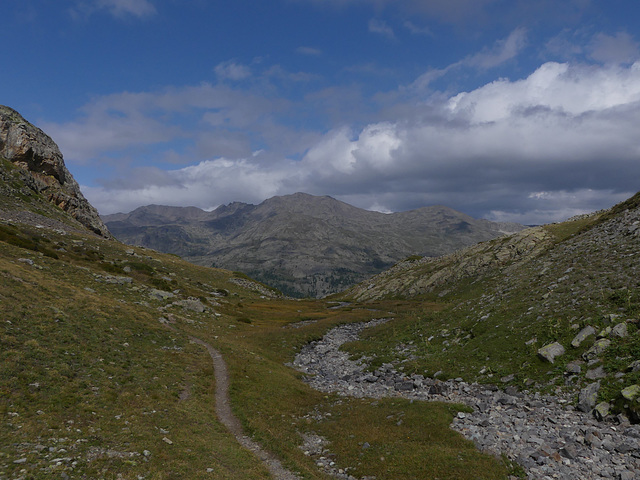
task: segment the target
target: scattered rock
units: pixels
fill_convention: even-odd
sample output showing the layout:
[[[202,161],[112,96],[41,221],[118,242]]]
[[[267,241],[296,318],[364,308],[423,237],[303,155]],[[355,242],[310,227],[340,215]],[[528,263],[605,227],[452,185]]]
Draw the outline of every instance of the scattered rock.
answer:
[[[564,347],[558,342],[554,342],[554,343],[547,345],[543,347],[538,350],[538,356],[547,362],[554,363],[555,358],[559,357],[565,353]]]
[[[614,337],[625,338],[628,334],[628,330],[626,321],[625,322],[619,323],[612,328],[610,336]]]
[[[588,351],[583,354],[583,359],[587,361],[593,360],[599,356],[602,353],[610,346],[611,342],[608,338],[604,338],[597,340],[594,344]]]
[[[602,366],[587,371],[585,375],[587,379],[594,380],[601,379],[607,376],[607,375]]]
[[[600,421],[604,420],[609,414],[611,407],[611,405],[607,402],[601,402],[595,407],[594,412],[595,417]]]
[[[621,391],[621,394],[623,398],[629,401],[632,401],[636,399],[640,394],[640,385],[636,384],[625,388]]]
[[[506,456],[524,467],[528,479],[579,478],[583,480],[594,480],[604,478],[640,478],[640,425],[630,425],[623,417],[614,419],[627,427],[612,428],[611,423],[598,421],[593,415],[611,420],[606,403],[596,404],[600,382],[593,383],[581,391],[578,412],[571,405],[571,397],[556,397],[527,392],[508,394],[491,385],[469,384],[463,381],[451,380],[444,381],[416,376],[413,390],[397,391],[394,386],[407,378],[391,364],[385,364],[374,372],[378,382],[364,381],[365,360],[354,362],[339,347],[344,343],[356,340],[361,329],[381,323],[375,321],[367,324],[349,324],[331,330],[323,338],[304,347],[294,360],[294,366],[306,375],[306,381],[317,390],[351,396],[379,398],[400,396],[413,400],[436,400],[464,403],[473,408],[473,413],[464,413],[454,418],[452,427],[474,442],[480,450]],[[628,390],[627,395],[633,398],[640,395],[640,385],[637,390]]]
[[[590,412],[595,407],[597,399],[597,395],[600,387],[600,382],[595,382],[582,389],[579,394],[577,409],[583,412]]]
[[[176,297],[175,296],[172,292],[170,292],[155,289],[151,289],[148,293],[149,297],[155,300],[165,300]]]
[[[173,305],[181,306],[186,310],[194,311],[198,313],[202,313],[207,309],[204,305],[199,299],[195,298],[189,298],[187,299],[174,302],[173,301]]]
[[[575,348],[579,347],[584,340],[590,336],[595,334],[597,330],[591,326],[586,326],[575,336],[571,342],[571,345]]]
[[[581,373],[581,365],[577,362],[572,362],[568,364],[567,363],[566,371],[567,373],[572,374],[577,374]]]

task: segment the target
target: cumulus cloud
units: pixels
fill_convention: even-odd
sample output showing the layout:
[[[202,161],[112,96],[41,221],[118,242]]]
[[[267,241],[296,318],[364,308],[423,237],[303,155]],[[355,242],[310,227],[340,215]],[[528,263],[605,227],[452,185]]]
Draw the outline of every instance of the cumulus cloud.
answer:
[[[186,162],[186,166],[155,172],[142,163],[128,173],[126,182],[113,181],[82,188],[101,213],[128,211],[142,204],[157,203],[211,207],[234,200],[257,203],[270,196],[303,191],[314,194],[328,194],[361,207],[385,211],[396,211],[442,203],[475,216],[533,224],[562,219],[615,203],[636,191],[640,170],[640,146],[636,127],[640,122],[640,64],[591,64],[546,62],[523,79],[499,79],[472,90],[451,95],[414,96],[390,114],[368,122],[349,117],[347,110],[357,110],[356,104],[334,105],[328,100],[336,99],[336,91],[322,91],[304,99],[305,108],[266,94],[207,84],[149,93],[113,95],[97,99],[85,107],[82,119],[68,124],[43,126],[61,146],[66,158],[98,162],[106,155],[124,154],[134,147],[156,149],[175,163]],[[301,131],[291,126],[309,107],[329,116],[335,108],[337,126],[323,131]],[[174,139],[184,143],[183,151],[164,152],[162,143]],[[503,59],[502,51],[514,52],[506,39],[501,48],[488,51]],[[339,103],[353,101],[357,95],[347,91],[338,94]]]

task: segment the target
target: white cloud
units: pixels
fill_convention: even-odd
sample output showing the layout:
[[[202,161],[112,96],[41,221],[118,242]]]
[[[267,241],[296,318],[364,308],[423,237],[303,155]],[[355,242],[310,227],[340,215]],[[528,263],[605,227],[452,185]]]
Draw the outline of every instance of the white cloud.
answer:
[[[305,46],[301,46],[296,49],[296,52],[300,54],[313,56],[317,56],[322,55],[322,50],[321,50],[317,48]]]
[[[409,87],[412,90],[424,91],[428,89],[431,83],[443,77],[452,72],[457,71],[462,68],[471,68],[482,71],[494,68],[517,57],[525,47],[527,43],[527,34],[526,30],[522,28],[518,28],[510,33],[507,38],[496,41],[492,48],[486,48],[475,54],[440,69],[432,68],[417,78]]]
[[[368,26],[370,32],[382,35],[390,39],[395,39],[395,34],[392,28],[387,25],[383,20],[375,19],[370,19]]]
[[[175,138],[187,143],[184,151],[164,154],[190,160],[188,166],[161,173],[142,169],[129,172],[126,182],[103,182],[101,187],[84,188],[86,196],[104,213],[132,209],[142,204],[157,203],[211,207],[235,200],[256,203],[270,196],[300,191],[331,195],[365,208],[400,210],[431,204],[445,204],[474,215],[534,223],[565,218],[583,211],[585,205],[600,208],[611,205],[636,189],[640,171],[640,144],[636,130],[640,120],[640,63],[593,65],[547,62],[525,78],[517,80],[500,79],[470,91],[450,96],[413,97],[394,111],[393,120],[375,120],[357,127],[344,123],[325,132],[299,132],[285,124],[294,123],[289,116],[280,121],[276,114],[292,106],[281,100],[222,85],[202,85],[151,93],[113,95],[97,99],[84,109],[85,118],[68,124],[43,126],[74,160],[83,154],[93,162],[116,153],[131,155],[131,148],[145,146],[163,151],[161,143]],[[324,114],[336,107],[324,99],[334,98],[333,92],[320,92],[317,98],[305,98],[305,108],[323,109]],[[174,121],[174,117],[192,119],[190,127]]]
[[[220,79],[225,80],[231,80],[236,81],[245,79],[251,76],[252,73],[250,68],[248,66],[236,63],[232,61],[229,61],[218,64],[214,69],[215,73]]]
[[[409,21],[405,21],[404,24],[405,28],[407,28],[411,33],[415,35],[419,35],[434,36],[433,32],[427,27],[420,27],[414,24],[413,22]]]
[[[526,45],[527,41],[527,34],[525,28],[519,28],[515,30],[505,39],[497,41],[493,48],[488,50],[484,50],[460,62],[465,65],[482,69],[486,69],[493,68],[516,57],[523,49]]]

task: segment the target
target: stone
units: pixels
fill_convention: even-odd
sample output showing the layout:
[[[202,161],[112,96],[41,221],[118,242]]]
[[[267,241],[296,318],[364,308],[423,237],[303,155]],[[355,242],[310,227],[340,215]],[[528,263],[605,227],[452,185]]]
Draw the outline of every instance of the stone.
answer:
[[[590,336],[595,334],[596,330],[591,326],[586,326],[575,336],[571,342],[571,345],[575,348],[579,347],[584,340]]]
[[[554,360],[565,353],[564,347],[558,342],[554,342],[554,343],[547,345],[543,347],[538,350],[538,356],[547,362],[554,363]]]
[[[640,360],[637,360],[633,362],[627,367],[627,371],[635,372],[640,371]]]
[[[612,341],[606,338],[598,339],[594,344],[588,351],[583,354],[583,360],[589,361],[595,359],[609,347]]]
[[[174,297],[175,296],[173,293],[155,289],[151,289],[148,293],[148,296],[153,299],[158,300],[166,300]]]
[[[607,402],[601,402],[595,407],[594,412],[595,417],[600,421],[603,421],[609,414],[611,407],[611,405]]]
[[[640,394],[640,385],[635,384],[637,385],[632,385],[623,389],[621,392],[622,397],[628,401],[632,401],[636,399]]]
[[[561,448],[559,453],[564,457],[571,460],[575,459],[578,455],[577,450],[574,445],[570,444],[568,444]]]
[[[414,385],[412,381],[403,381],[401,382],[396,382],[394,386],[395,390],[398,391],[410,391],[414,389]]]
[[[598,393],[600,386],[600,382],[595,382],[582,389],[579,394],[578,402],[577,407],[579,411],[586,412],[590,412],[595,407]]]
[[[594,380],[600,379],[606,377],[606,374],[607,375],[602,366],[587,371],[585,375],[587,379]]]
[[[173,305],[181,306],[186,310],[193,311],[199,313],[203,313],[206,309],[206,308],[199,299],[195,298],[189,298],[187,299],[174,302],[173,301]]]
[[[496,455],[505,454],[517,461],[524,469],[528,478],[552,479],[575,478],[585,479],[608,478],[621,478],[624,471],[635,472],[640,458],[640,426],[617,420],[608,413],[612,406],[605,402],[595,405],[600,384],[596,382],[583,389],[580,396],[580,410],[593,413],[599,418],[606,419],[606,423],[598,423],[595,419],[576,411],[565,394],[557,390],[555,395],[529,392],[525,390],[514,395],[501,391],[494,385],[484,385],[448,380],[446,382],[434,381],[436,385],[446,386],[447,390],[445,400],[464,403],[474,408],[468,412],[457,412],[451,427],[475,443],[478,448]],[[308,374],[315,374],[306,380],[321,391],[374,398],[401,397],[412,400],[423,400],[427,398],[427,391],[434,386],[427,384],[407,392],[384,387],[381,382],[359,382],[354,392],[347,389],[351,385],[331,380],[348,375],[352,384],[363,378],[366,364],[350,360],[347,354],[339,351],[340,345],[357,338],[358,326],[351,324],[335,328],[321,340],[305,346],[294,362],[294,366]],[[406,376],[390,367],[383,378],[392,381],[392,386],[407,381]],[[637,392],[628,391],[631,398],[640,398],[640,385]],[[393,415],[388,418],[396,423],[397,417]],[[414,383],[419,378],[412,376]]]
[[[572,362],[572,363],[567,364],[566,371],[567,373],[572,374],[577,374],[581,373],[581,365],[576,362]]]
[[[626,322],[621,322],[616,325],[612,328],[610,336],[615,337],[621,338],[625,338],[628,334],[628,331]]]

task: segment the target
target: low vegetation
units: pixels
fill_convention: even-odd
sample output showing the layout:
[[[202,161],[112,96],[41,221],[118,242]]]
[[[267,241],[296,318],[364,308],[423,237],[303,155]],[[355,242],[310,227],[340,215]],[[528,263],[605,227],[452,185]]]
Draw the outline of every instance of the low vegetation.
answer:
[[[213,367],[205,349],[187,340],[191,334],[219,348],[230,366],[232,406],[247,432],[304,478],[326,478],[301,447],[304,433],[313,432],[328,438],[336,464],[351,468],[350,473],[359,476],[375,474],[378,479],[415,478],[416,471],[442,478],[475,478],[470,472],[481,470],[492,472],[487,478],[503,478],[507,470],[502,461],[476,452],[472,444],[447,427],[459,407],[436,404],[413,404],[399,401],[367,402],[320,394],[304,384],[296,371],[286,365],[305,342],[318,338],[332,325],[365,320],[397,308],[397,302],[378,304],[375,311],[355,305],[338,310],[328,301],[275,299],[236,283],[238,276],[231,272],[194,266],[177,258],[95,237],[6,221],[0,224],[0,419],[0,478],[42,478],[63,473],[71,478],[211,478],[216,479],[269,478],[265,467],[247,451],[243,451],[215,416]],[[401,413],[409,420],[396,430],[384,429],[386,418]],[[364,440],[373,446],[365,452],[361,451]]]

